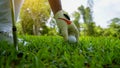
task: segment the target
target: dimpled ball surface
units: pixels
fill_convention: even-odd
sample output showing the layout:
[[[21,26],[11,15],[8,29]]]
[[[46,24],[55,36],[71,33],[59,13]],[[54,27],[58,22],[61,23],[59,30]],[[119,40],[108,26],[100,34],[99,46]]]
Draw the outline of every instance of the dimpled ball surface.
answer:
[[[68,39],[69,43],[75,43],[77,41],[75,36],[71,35],[67,37],[69,38]]]

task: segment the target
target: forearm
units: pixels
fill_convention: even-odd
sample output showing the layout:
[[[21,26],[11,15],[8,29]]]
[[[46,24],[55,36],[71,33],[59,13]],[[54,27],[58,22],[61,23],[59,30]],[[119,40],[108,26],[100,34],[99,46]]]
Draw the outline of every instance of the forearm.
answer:
[[[61,1],[62,0],[48,0],[51,8],[54,14],[54,15],[60,10],[62,10]]]

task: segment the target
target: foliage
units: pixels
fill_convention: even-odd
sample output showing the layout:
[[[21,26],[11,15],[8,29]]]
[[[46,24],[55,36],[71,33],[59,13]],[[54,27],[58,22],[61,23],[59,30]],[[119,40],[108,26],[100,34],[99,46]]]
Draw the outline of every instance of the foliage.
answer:
[[[91,9],[89,7],[85,8],[82,4],[80,7],[78,7],[79,12],[81,13],[83,17],[84,23],[86,25],[86,29],[85,27],[84,30],[86,33],[85,34],[89,36],[93,36],[94,34],[94,26],[95,22],[94,24],[91,12]]]
[[[80,17],[80,13],[76,11],[76,12],[73,13],[74,19],[73,21],[77,27],[80,32],[80,22],[79,24]]]
[[[106,33],[103,31],[107,31],[99,26],[95,26],[94,31],[95,29],[95,33],[94,36],[106,36],[104,34]]]
[[[86,7],[86,8],[82,5],[79,7],[78,8],[79,11],[75,11],[73,14],[74,20],[74,22],[77,26],[79,30],[80,28],[80,33],[81,35],[92,36],[110,36],[120,38],[120,18],[114,18],[109,21],[110,24],[109,24],[108,28],[103,28],[99,26],[96,26],[94,21],[93,23],[93,17],[92,19],[91,11],[92,11],[90,7]],[[83,23],[80,22],[80,19],[83,19]],[[83,18],[80,17],[81,15],[82,17]]]
[[[107,36],[111,36],[120,38],[120,18],[114,18],[110,20],[110,24],[108,28],[106,30],[104,34]]]
[[[58,31],[55,23],[55,22],[53,18],[53,14],[51,17],[50,15],[50,10],[47,0],[36,0],[28,1],[30,0],[25,0],[25,3],[23,5],[20,16],[21,18],[20,23],[17,23],[18,27],[17,26],[18,30],[19,35],[20,34],[24,34],[39,35],[58,35],[59,29]],[[99,26],[96,26],[95,21],[94,23],[92,13],[93,9],[92,11],[93,5],[93,0],[88,0],[88,7],[84,7],[82,4],[78,9],[78,11],[76,11],[72,14],[74,19],[73,21],[79,30],[81,35],[90,36],[111,36],[115,37],[120,38],[120,18],[115,18],[111,19],[109,24],[108,28],[103,28]],[[46,20],[47,22],[49,17],[49,19],[51,18],[51,20],[49,24],[50,27],[46,26]],[[83,22],[81,22],[81,19],[83,19]]]
[[[43,34],[47,33],[48,29],[46,25],[46,22],[50,14],[49,12],[50,10],[47,0],[25,0],[25,1],[21,10],[20,16],[21,18],[21,23],[22,29],[24,34],[35,34],[33,35]],[[39,30],[42,29],[44,30]]]
[[[63,38],[58,36],[26,36],[22,37],[21,35],[21,40],[23,37],[23,41],[20,43],[19,44],[19,52],[16,52],[12,45],[11,46],[9,45],[5,42],[0,42],[0,68],[119,68],[120,66],[120,45],[120,40],[116,38],[110,37],[80,37],[79,43],[71,44],[63,41]]]

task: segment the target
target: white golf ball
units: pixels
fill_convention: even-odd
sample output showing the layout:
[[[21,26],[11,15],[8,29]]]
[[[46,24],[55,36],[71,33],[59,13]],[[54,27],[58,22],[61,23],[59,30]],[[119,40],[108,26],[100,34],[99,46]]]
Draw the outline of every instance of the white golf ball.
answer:
[[[71,43],[73,43],[77,42],[76,37],[72,35],[69,35],[68,37],[68,41]]]

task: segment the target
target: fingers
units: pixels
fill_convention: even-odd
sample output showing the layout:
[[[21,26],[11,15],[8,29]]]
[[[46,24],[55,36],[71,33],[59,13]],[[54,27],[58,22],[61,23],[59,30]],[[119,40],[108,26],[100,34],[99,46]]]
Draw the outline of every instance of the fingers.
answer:
[[[67,18],[64,17],[64,11],[62,10],[58,12],[55,14],[55,19],[58,27],[65,41],[69,40],[68,39],[68,26],[66,22],[66,20],[69,24],[69,21],[65,19]]]
[[[74,35],[75,36],[77,41],[79,40],[79,31],[73,22],[68,28],[68,31],[69,35]]]
[[[67,25],[64,21],[58,20],[56,20],[60,23],[57,23],[58,29],[59,27],[60,32],[62,35],[65,41],[69,40],[68,39],[68,29]]]
[[[78,43],[79,40],[79,31],[77,29],[75,35]]]
[[[65,41],[68,41],[68,32],[67,27],[65,27],[61,29],[61,34],[62,34]]]

